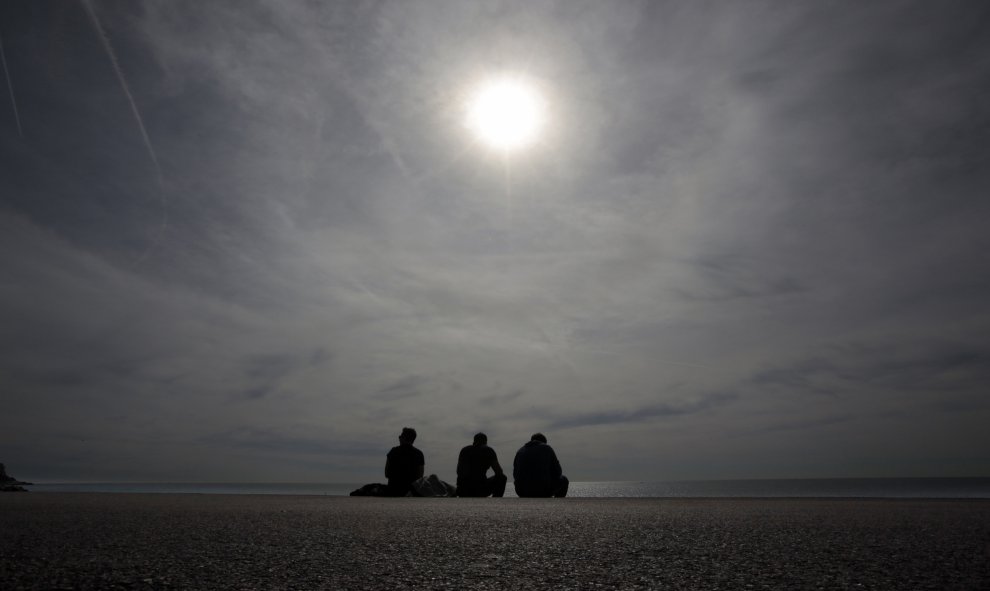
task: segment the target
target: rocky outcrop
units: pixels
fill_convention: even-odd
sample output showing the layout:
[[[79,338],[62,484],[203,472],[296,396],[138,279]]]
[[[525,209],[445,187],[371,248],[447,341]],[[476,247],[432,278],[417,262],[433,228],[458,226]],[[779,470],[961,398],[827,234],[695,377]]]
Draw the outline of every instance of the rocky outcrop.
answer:
[[[456,497],[456,488],[452,485],[439,479],[434,473],[427,477],[421,477],[412,483],[412,490],[405,495],[407,496],[422,497]],[[371,483],[351,492],[349,496],[390,496],[387,485],[378,483]]]
[[[32,483],[26,482],[22,482],[10,476],[6,472],[5,465],[0,462],[0,492],[23,492],[27,490],[20,485],[29,485]]]
[[[427,477],[422,477],[412,483],[412,495],[423,497],[452,497],[456,496],[456,488],[452,485],[439,479],[436,474],[432,474]]]
[[[367,484],[351,492],[350,491],[350,496],[374,496],[379,497],[388,496],[387,484],[375,483],[370,484]]]

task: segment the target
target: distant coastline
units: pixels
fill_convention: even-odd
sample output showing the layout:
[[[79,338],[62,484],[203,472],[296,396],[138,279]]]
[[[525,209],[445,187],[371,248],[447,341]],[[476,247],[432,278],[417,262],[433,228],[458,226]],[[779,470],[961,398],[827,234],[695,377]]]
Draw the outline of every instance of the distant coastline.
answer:
[[[5,465],[0,462],[0,492],[24,492],[28,490],[23,487],[31,485],[33,483],[21,481],[7,474]]]
[[[990,477],[982,478],[852,478],[830,479],[762,479],[652,482],[632,481],[572,482],[569,496],[587,498],[886,498],[990,499]],[[147,493],[345,496],[364,483],[348,482],[326,483],[231,483],[77,482],[41,482],[29,486],[29,490],[37,492]],[[510,489],[506,496],[513,496]]]

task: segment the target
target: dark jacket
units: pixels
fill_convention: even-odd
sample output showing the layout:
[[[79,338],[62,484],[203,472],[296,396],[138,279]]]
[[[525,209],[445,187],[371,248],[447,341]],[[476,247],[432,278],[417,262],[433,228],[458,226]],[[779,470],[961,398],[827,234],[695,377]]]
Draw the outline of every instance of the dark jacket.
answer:
[[[402,496],[411,491],[412,482],[422,475],[425,460],[422,452],[410,444],[404,444],[392,448],[387,454],[386,473],[388,480],[388,488],[390,496]]]
[[[498,463],[496,451],[487,445],[470,445],[463,448],[459,455],[457,467],[457,489],[467,491],[480,490],[486,483],[488,469],[494,470]],[[498,472],[501,473],[501,467]]]
[[[521,487],[527,490],[538,491],[551,491],[555,489],[562,475],[562,469],[554,450],[547,444],[532,439],[518,451],[513,461],[513,477],[517,487]]]

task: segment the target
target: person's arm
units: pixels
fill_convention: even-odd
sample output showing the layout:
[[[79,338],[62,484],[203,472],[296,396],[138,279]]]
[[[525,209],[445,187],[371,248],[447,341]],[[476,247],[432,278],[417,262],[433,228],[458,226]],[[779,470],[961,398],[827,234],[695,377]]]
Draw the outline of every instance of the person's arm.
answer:
[[[391,464],[391,452],[388,453],[385,468],[385,476],[387,479],[391,478],[392,469]]]
[[[503,470],[498,461],[496,452],[492,449],[491,466],[496,476],[502,475],[504,474]]]
[[[554,451],[550,447],[551,470],[551,474],[555,479],[559,479],[562,475],[562,469],[558,459]]]
[[[415,475],[414,481],[415,480],[423,477],[424,473],[425,462],[425,458],[421,451],[417,450],[418,454],[417,453],[418,466],[416,466],[414,473]]]

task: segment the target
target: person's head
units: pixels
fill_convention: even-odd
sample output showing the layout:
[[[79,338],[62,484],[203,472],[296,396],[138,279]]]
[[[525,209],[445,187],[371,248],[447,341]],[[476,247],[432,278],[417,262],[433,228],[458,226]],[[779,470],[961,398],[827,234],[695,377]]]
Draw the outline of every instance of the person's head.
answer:
[[[399,437],[400,443],[405,444],[412,444],[415,440],[417,436],[417,433],[415,429],[407,427],[404,427]]]
[[[536,433],[531,436],[531,441],[538,441],[545,444],[547,443],[547,439],[546,436],[541,433]]]
[[[477,446],[486,445],[488,440],[486,434],[480,432],[474,435],[473,444]]]

